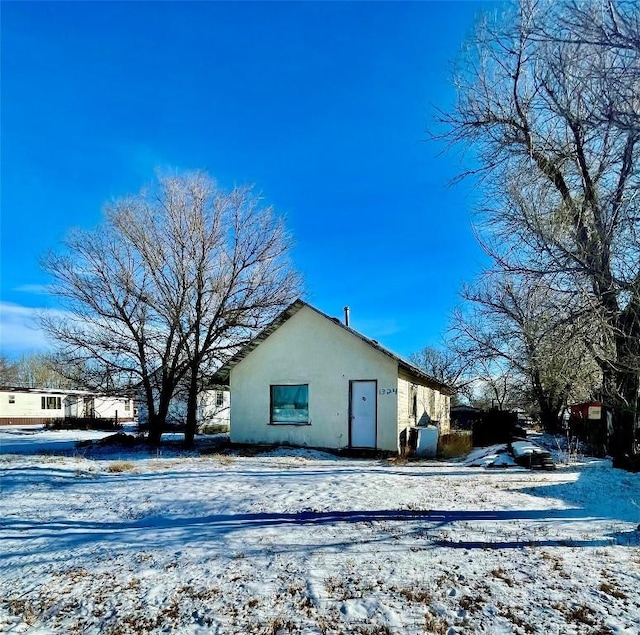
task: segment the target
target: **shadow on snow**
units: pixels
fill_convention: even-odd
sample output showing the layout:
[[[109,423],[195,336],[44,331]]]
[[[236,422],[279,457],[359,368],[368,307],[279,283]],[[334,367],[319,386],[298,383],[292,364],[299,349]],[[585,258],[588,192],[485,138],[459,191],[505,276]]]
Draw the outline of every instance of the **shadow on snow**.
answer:
[[[439,536],[430,537],[429,533],[459,522],[471,522],[476,523],[522,521],[564,523],[604,520],[586,516],[584,510],[578,509],[558,510],[495,510],[491,511],[453,510],[379,510],[278,513],[264,512],[183,517],[153,516],[136,520],[116,522],[100,522],[76,520],[64,520],[45,522],[9,519],[2,522],[2,538],[19,542],[49,540],[54,541],[41,556],[54,557],[50,547],[68,554],[67,550],[85,547],[93,548],[99,543],[120,543],[123,550],[172,546],[183,548],[187,544],[216,542],[225,535],[237,532],[287,527],[332,526],[337,530],[344,524],[407,523],[395,537],[403,541],[394,547],[404,549],[414,546],[422,548],[436,547],[460,549],[519,549],[527,547],[574,547],[637,546],[640,542],[640,532],[635,531],[611,533],[600,538],[586,539],[557,538],[510,540],[463,540],[443,539]],[[337,548],[349,548],[359,544],[380,543],[389,541],[390,526],[386,525],[377,530],[376,535],[363,531],[357,533],[350,539],[313,545],[304,536],[298,545],[272,545],[275,551],[304,551]],[[7,549],[0,559],[9,562],[12,558],[28,555],[38,556],[30,548],[21,553]],[[257,549],[263,551],[272,547],[261,543]]]

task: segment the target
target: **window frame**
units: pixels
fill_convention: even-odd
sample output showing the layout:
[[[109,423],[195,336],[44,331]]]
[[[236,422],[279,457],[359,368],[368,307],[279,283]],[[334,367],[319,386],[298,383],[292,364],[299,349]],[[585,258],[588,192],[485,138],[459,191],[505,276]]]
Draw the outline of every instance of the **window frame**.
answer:
[[[14,394],[10,394],[9,396],[8,394],[8,403],[11,404],[15,404],[15,396]]]
[[[216,397],[215,399],[216,407],[220,407],[224,405],[224,391],[220,390],[219,390],[217,391],[216,392]]]
[[[283,425],[300,426],[311,425],[311,421],[309,409],[309,383],[289,384],[281,384],[270,384],[269,389],[269,425]],[[306,420],[302,421],[281,421],[274,417],[274,389],[281,388],[281,387],[288,388],[306,388]]]
[[[61,410],[62,408],[61,397],[48,395],[42,395],[41,398],[41,410]]]

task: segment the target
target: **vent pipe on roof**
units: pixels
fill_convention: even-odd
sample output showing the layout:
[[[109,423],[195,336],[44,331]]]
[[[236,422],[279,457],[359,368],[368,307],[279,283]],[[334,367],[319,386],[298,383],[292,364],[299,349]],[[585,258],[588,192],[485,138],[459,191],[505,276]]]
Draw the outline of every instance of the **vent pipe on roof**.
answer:
[[[344,318],[345,324],[348,328],[350,324],[350,310],[349,306],[345,306],[344,309]]]

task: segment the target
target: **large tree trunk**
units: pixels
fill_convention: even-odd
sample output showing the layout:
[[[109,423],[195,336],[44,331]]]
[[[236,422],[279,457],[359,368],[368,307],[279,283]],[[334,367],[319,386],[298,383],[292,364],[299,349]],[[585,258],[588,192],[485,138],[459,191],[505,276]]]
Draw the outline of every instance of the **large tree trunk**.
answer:
[[[162,432],[165,426],[170,404],[171,395],[165,392],[161,392],[159,399],[158,408],[154,417],[150,417],[149,424],[149,443],[156,446],[160,445],[161,441]]]
[[[191,448],[194,446],[195,435],[197,430],[197,407],[198,383],[197,370],[192,366],[189,385],[187,405],[187,415],[185,433],[185,448]]]
[[[559,409],[551,404],[545,399],[539,399],[540,417],[541,423],[545,431],[554,434],[558,433],[560,430],[560,426]]]
[[[143,381],[144,385],[145,400],[147,406],[148,424],[149,428],[148,437],[149,443],[153,445],[159,445],[161,438],[161,426],[158,421],[158,415],[156,410],[152,387],[149,379],[146,375]]]
[[[640,406],[640,372],[637,366],[640,355],[640,330],[638,321],[635,316],[636,312],[633,307],[628,307],[629,311],[624,311],[623,318],[629,318],[629,312],[632,316],[633,323],[626,325],[631,336],[621,334],[616,337],[616,346],[617,360],[621,363],[617,369],[605,374],[605,396],[609,396],[614,412],[614,438],[611,444],[610,451],[616,462],[620,463],[626,457],[631,457],[637,455],[637,429]]]
[[[159,413],[149,414],[149,429],[148,440],[151,445],[155,446],[159,446],[161,442],[161,439],[163,422]]]
[[[560,428],[560,415],[564,400],[554,399],[552,394],[544,388],[539,371],[533,370],[531,373],[531,381],[533,394],[538,404],[541,423],[545,431],[554,434],[558,432]]]

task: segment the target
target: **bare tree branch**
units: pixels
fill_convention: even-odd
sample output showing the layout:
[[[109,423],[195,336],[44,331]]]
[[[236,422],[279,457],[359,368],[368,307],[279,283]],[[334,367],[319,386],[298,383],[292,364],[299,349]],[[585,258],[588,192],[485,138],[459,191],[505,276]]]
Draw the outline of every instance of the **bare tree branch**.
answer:
[[[44,328],[60,343],[61,352],[67,359],[90,360],[110,370],[110,376],[131,382],[134,376],[145,392],[153,441],[158,441],[172,399],[178,389],[185,386],[188,404],[186,444],[192,443],[196,428],[197,396],[206,385],[208,374],[243,344],[298,295],[300,280],[288,261],[289,238],[273,210],[262,206],[249,187],[238,187],[226,193],[202,172],[179,176],[162,176],[155,187],[107,206],[105,225],[92,232],[72,231],[66,242],[66,253],[47,255],[43,264],[72,318],[64,321],[51,315],[43,317]]]

